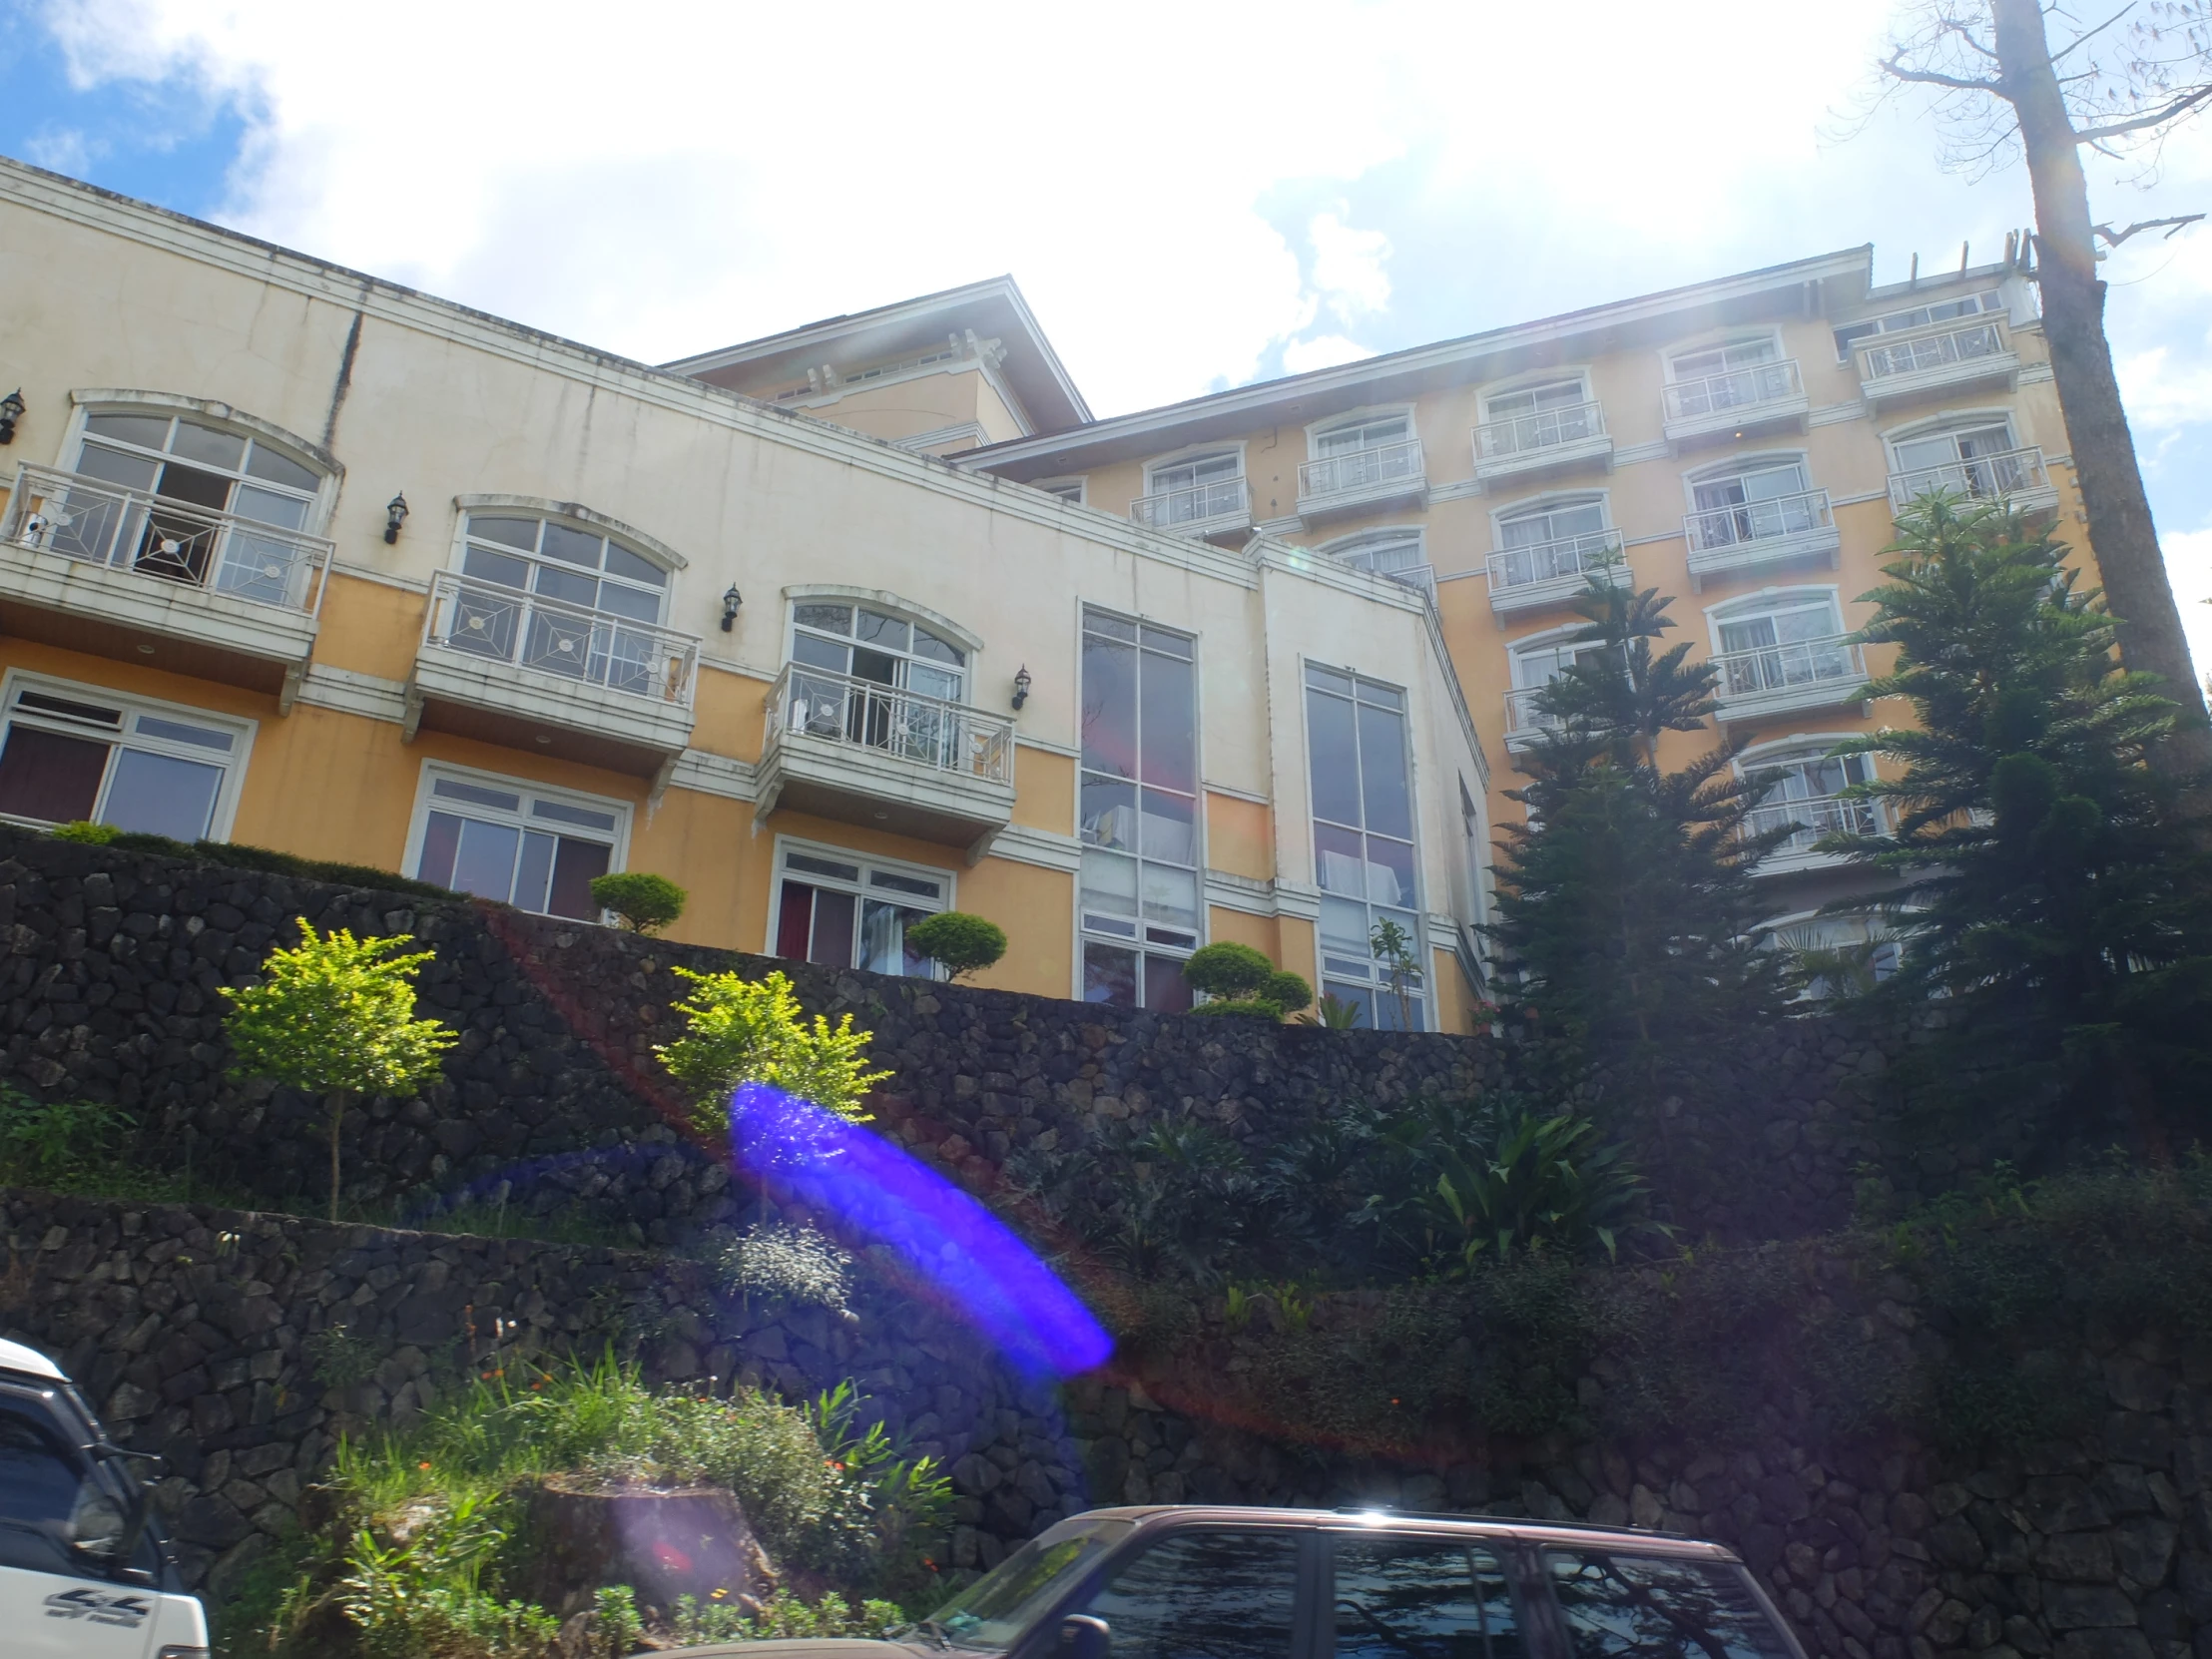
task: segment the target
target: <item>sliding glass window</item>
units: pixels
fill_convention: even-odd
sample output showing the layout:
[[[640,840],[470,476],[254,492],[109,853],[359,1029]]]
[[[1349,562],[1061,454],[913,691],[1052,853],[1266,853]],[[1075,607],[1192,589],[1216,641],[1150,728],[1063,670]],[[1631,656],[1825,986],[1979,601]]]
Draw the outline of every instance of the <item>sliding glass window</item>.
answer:
[[[1306,688],[1317,874],[1323,893],[1319,932],[1325,993],[1361,1007],[1367,1027],[1425,1029],[1422,939],[1403,690],[1338,670],[1308,665]],[[1387,924],[1393,925],[1403,946],[1396,959],[1384,948]]]

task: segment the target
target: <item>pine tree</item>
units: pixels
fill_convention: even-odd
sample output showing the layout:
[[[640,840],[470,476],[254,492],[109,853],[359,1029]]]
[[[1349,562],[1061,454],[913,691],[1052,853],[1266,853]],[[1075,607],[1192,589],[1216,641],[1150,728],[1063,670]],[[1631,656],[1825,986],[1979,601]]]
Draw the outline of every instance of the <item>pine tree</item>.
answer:
[[[1664,732],[1702,730],[1713,709],[1717,671],[1711,663],[1689,664],[1687,643],[1658,650],[1659,637],[1674,626],[1655,590],[1630,592],[1595,580],[1574,604],[1589,625],[1574,637],[1605,647],[1564,670],[1537,699],[1550,727],[1526,761],[1533,781],[1511,795],[1528,809],[1528,825],[1506,828],[1498,873],[1498,921],[1490,930],[1519,985],[1510,1000],[1576,1065],[1601,1065],[1655,1093],[1694,1086],[1701,1060],[1747,1023],[1775,1016],[1784,996],[1784,963],[1765,944],[1750,869],[1789,827],[1760,837],[1743,834],[1745,817],[1767,785],[1733,772],[1740,744],[1721,742],[1677,772],[1662,771],[1657,754]]]
[[[1869,693],[1911,700],[1920,728],[1882,731],[1841,747],[1839,753],[1884,753],[1905,772],[1859,788],[1892,807],[1890,834],[1834,836],[1832,844],[1900,881],[1882,907],[1905,944],[1902,966],[1881,995],[1909,1002],[1942,998],[1942,1030],[1903,1077],[1925,1097],[2058,1108],[2057,1129],[2102,1134],[2116,1117],[2152,1139],[2202,1112],[2204,1064],[2212,1055],[2203,1013],[2212,1006],[2212,865],[2177,811],[2187,783],[2148,763],[2181,712],[2151,677],[2122,669],[2115,647],[2117,626],[2097,591],[2078,589],[2062,543],[2002,509],[1934,498],[1902,518],[1886,585],[1865,596],[1879,608],[1862,639],[1901,647],[1895,670]]]

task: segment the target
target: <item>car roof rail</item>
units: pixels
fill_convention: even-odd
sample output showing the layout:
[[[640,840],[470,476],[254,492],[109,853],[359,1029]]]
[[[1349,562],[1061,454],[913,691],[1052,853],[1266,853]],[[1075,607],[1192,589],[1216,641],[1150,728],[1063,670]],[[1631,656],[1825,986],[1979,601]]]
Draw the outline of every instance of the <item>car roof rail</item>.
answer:
[[[1378,1514],[1409,1519],[1472,1522],[1484,1521],[1545,1527],[1561,1530],[1625,1534],[1690,1541],[1703,1541],[1691,1534],[1658,1528],[1570,1519],[1557,1520],[1525,1515],[1504,1515],[1475,1511],[1410,1510],[1384,1504],[1336,1505],[1329,1512],[1346,1515]]]

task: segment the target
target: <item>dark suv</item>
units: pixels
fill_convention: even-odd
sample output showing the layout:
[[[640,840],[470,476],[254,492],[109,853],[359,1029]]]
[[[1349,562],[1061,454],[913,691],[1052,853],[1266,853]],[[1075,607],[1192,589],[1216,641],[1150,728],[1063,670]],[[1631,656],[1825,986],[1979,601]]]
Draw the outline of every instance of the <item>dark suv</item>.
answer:
[[[686,1655],[766,1659],[767,1648],[804,1648],[812,1659],[837,1648],[852,1659],[910,1659],[936,1652],[1035,1659],[1807,1659],[1803,1650],[1747,1568],[1726,1548],[1674,1535],[1517,1519],[1376,1511],[1177,1506],[1095,1510],[1068,1518],[1023,1546],[930,1618],[887,1641],[729,1644],[682,1650]]]

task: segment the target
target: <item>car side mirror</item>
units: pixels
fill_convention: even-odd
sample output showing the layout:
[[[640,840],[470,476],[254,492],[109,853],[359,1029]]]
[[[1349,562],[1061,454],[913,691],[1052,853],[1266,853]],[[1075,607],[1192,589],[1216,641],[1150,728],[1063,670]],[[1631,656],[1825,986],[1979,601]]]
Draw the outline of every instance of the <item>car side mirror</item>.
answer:
[[[1061,1621],[1056,1659],[1111,1659],[1111,1631],[1106,1621],[1088,1615],[1069,1615]]]

